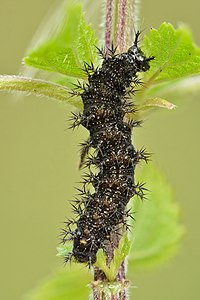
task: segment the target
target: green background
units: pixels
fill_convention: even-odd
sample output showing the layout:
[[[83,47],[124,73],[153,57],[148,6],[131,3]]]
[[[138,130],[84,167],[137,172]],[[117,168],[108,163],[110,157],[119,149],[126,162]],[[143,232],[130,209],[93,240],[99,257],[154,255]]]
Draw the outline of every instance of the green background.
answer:
[[[33,288],[46,276],[58,267],[63,267],[61,260],[56,257],[56,247],[58,243],[58,236],[62,222],[67,214],[67,200],[73,198],[75,182],[79,181],[80,175],[77,170],[78,162],[78,144],[86,133],[81,129],[75,132],[67,131],[67,118],[72,108],[66,105],[40,98],[5,95],[1,95],[0,106],[0,233],[1,240],[0,253],[1,264],[0,271],[0,299],[7,300],[17,300]],[[161,170],[165,172],[168,181],[174,188],[176,198],[182,209],[181,216],[187,230],[186,234],[178,255],[168,264],[155,270],[133,275],[133,284],[138,287],[134,291],[134,300],[146,299],[151,300],[174,300],[199,299],[199,255],[200,251],[199,230],[199,213],[200,209],[199,194],[199,171],[200,167],[199,158],[200,149],[199,132],[200,128],[199,113],[200,106],[198,93],[183,102],[179,101],[177,110],[171,111],[161,111],[148,117],[141,130],[137,130],[135,137],[138,146],[146,146],[150,152],[155,153],[154,159]],[[0,0],[0,74],[18,74],[20,62],[34,34],[51,4],[56,2],[49,0]],[[197,44],[200,45],[199,28],[199,18],[200,4],[199,0],[183,1],[153,1],[143,0],[141,14],[142,27],[148,32],[149,27],[158,27],[161,22],[168,21],[175,25],[181,21],[189,24],[193,32]]]

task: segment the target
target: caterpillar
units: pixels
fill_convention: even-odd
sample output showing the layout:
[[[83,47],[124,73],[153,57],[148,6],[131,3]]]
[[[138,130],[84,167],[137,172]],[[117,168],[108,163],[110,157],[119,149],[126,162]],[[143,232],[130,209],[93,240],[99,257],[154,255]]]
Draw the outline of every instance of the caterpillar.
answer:
[[[131,197],[137,195],[143,199],[145,194],[145,188],[143,183],[135,183],[134,177],[135,167],[141,160],[148,161],[149,155],[144,148],[137,151],[132,144],[131,137],[132,129],[141,125],[141,121],[135,120],[127,120],[126,114],[135,112],[136,107],[129,99],[130,94],[135,94],[135,87],[142,83],[136,74],[139,72],[146,72],[150,67],[150,62],[154,57],[146,57],[138,45],[138,41],[140,33],[138,30],[135,37],[134,43],[126,53],[116,54],[116,49],[113,45],[106,52],[97,48],[99,53],[103,60],[101,67],[95,69],[92,63],[90,65],[86,63],[84,69],[88,78],[88,84],[81,86],[82,90],[80,94],[84,107],[82,115],[73,113],[73,128],[79,125],[84,126],[89,132],[89,139],[82,144],[80,165],[88,167],[88,172],[85,176],[83,182],[83,189],[80,191],[81,199],[76,199],[72,205],[73,210],[77,217],[66,222],[66,226],[63,230],[63,236],[62,240],[64,244],[69,240],[73,242],[73,247],[72,252],[65,257],[66,261],[73,257],[77,262],[92,264],[96,263],[96,253],[100,248],[105,249],[106,243],[110,241],[112,233],[119,231],[120,226],[128,225],[126,221],[130,214],[126,207]],[[93,186],[93,191],[87,191],[86,186],[89,184]],[[93,149],[93,154],[88,154],[90,149]]]

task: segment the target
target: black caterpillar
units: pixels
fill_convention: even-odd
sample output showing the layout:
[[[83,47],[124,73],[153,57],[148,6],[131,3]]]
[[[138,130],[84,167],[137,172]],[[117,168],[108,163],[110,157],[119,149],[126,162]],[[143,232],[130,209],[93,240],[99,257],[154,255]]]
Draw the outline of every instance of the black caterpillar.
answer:
[[[127,100],[130,93],[134,94],[136,86],[141,83],[137,76],[137,72],[145,72],[150,68],[149,63],[154,57],[146,57],[138,46],[138,38],[141,32],[137,32],[133,46],[128,49],[127,53],[116,54],[116,49],[112,46],[107,53],[99,49],[98,50],[103,59],[102,67],[95,69],[93,65],[85,64],[85,68],[88,78],[88,84],[82,87],[84,91],[80,93],[84,106],[84,110],[82,115],[73,114],[74,123],[71,127],[76,127],[80,124],[89,130],[90,136],[89,141],[82,143],[81,158],[81,165],[85,164],[89,169],[89,173],[84,177],[83,190],[81,190],[81,200],[75,200],[75,204],[72,204],[73,210],[77,215],[77,219],[66,222],[66,229],[63,230],[63,243],[69,240],[73,241],[73,251],[66,257],[66,261],[73,256],[79,262],[85,262],[89,264],[95,263],[97,250],[101,248],[105,249],[105,245],[110,239],[112,233],[119,230],[119,227],[126,225],[126,218],[131,214],[126,209],[127,204],[132,196],[137,195],[143,198],[145,191],[143,184],[135,184],[134,179],[134,173],[136,164],[141,160],[147,161],[149,154],[143,149],[136,151],[131,142],[131,136],[132,128],[140,126],[141,122],[136,120],[127,121],[125,115],[135,111],[135,106]],[[86,191],[86,184],[92,184],[94,192]],[[94,154],[89,156],[88,152],[90,148],[94,148]],[[97,167],[97,172],[91,171],[91,166]],[[85,161],[85,156],[88,156]]]

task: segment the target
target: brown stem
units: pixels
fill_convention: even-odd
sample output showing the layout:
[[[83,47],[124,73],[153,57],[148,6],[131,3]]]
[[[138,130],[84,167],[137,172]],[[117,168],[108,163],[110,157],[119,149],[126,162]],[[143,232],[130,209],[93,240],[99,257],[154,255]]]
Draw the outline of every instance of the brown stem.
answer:
[[[128,4],[127,0],[119,0],[118,5],[118,18],[117,31],[117,35],[116,39],[119,52],[123,52],[125,44],[125,29],[127,13],[127,4]]]
[[[105,43],[106,49],[110,48],[111,44],[112,26],[113,10],[113,0],[107,0],[106,7],[106,13],[105,30]]]
[[[105,35],[105,44],[106,48],[110,48],[112,42],[116,46],[119,53],[126,51],[129,47],[133,45],[136,31],[138,26],[139,12],[139,0],[106,0]]]

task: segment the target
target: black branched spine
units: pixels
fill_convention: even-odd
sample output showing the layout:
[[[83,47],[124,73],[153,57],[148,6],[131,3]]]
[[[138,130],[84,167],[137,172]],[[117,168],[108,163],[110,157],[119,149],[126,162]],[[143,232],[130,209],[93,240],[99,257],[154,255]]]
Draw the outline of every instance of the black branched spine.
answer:
[[[106,55],[104,50],[98,49],[99,53],[103,58],[102,66],[96,70],[93,65],[84,65],[88,78],[88,84],[83,87],[83,91],[80,95],[84,106],[84,110],[82,115],[73,114],[74,123],[72,129],[80,124],[89,130],[90,135],[88,140],[81,144],[82,149],[81,154],[81,161],[80,166],[84,165],[88,167],[89,171],[85,176],[83,180],[83,189],[79,191],[80,199],[75,200],[72,206],[76,219],[66,222],[66,227],[63,231],[63,243],[69,240],[73,240],[73,249],[71,254],[66,257],[66,261],[72,256],[79,262],[85,262],[89,264],[95,263],[97,250],[101,248],[105,249],[105,244],[110,241],[111,236],[113,232],[117,231],[119,227],[126,223],[126,218],[130,216],[130,212],[125,209],[131,197],[138,194],[143,200],[145,193],[145,189],[142,183],[135,183],[134,178],[135,166],[141,160],[147,161],[150,155],[143,149],[137,152],[132,144],[131,137],[132,128],[140,126],[142,122],[136,121],[126,121],[125,114],[135,111],[135,106],[127,100],[130,93],[134,93],[137,87],[140,83],[137,76],[137,72],[146,72],[149,68],[149,63],[154,57],[146,58],[138,46],[138,32],[133,46],[128,49],[127,53],[116,54],[116,48],[112,47]],[[87,192],[87,184],[93,185],[94,192]],[[87,156],[90,148],[94,149],[93,155]],[[81,85],[78,83],[78,89]]]

